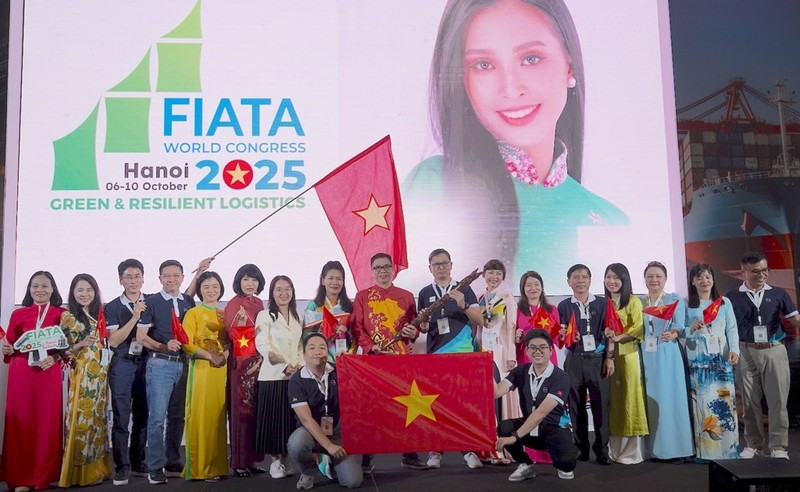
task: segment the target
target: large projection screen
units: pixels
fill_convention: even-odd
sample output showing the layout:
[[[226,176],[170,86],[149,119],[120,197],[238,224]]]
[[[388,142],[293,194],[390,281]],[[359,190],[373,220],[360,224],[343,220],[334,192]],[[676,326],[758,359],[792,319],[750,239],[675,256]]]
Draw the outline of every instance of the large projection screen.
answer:
[[[636,292],[643,292],[642,270],[649,260],[661,260],[671,269],[667,290],[682,290],[685,280],[667,1],[567,1],[575,29],[570,53],[563,47],[569,19],[554,20],[515,0],[475,9],[472,2],[455,2],[452,19],[441,21],[447,2],[428,0],[387,1],[139,0],[135,2],[28,0],[12,9],[21,25],[21,94],[9,123],[9,142],[19,141],[18,155],[9,145],[9,176],[18,175],[17,196],[10,192],[6,212],[15,216],[17,228],[6,235],[6,272],[14,271],[12,300],[4,289],[3,307],[20,302],[32,271],[51,270],[64,292],[75,273],[93,273],[108,300],[120,290],[115,265],[129,256],[144,261],[146,293],[158,291],[157,268],[161,261],[175,257],[189,269],[314,182],[385,135],[390,135],[406,212],[409,265],[395,283],[416,292],[431,280],[427,254],[437,246],[450,250],[457,279],[496,256],[506,261],[512,286],[526,269],[543,273],[548,294],[567,294],[566,268],[580,261],[595,271],[594,292],[602,292],[602,270],[613,261],[630,266]],[[321,266],[329,259],[346,260],[315,194],[310,192],[220,255],[213,264],[228,287],[238,266],[256,262],[268,279],[280,273],[293,277],[299,298],[313,298]],[[520,160],[549,144],[567,162],[545,163],[549,177],[563,164],[571,176],[551,187],[516,183],[500,156]],[[462,159],[440,145],[433,121],[444,121]],[[463,96],[448,100],[445,112],[431,100],[431,86],[437,84]],[[584,101],[583,117],[565,114],[578,94]],[[454,50],[456,63],[434,61],[436,49]],[[583,128],[581,139],[561,135],[561,125]],[[500,23],[510,8],[517,9],[512,25]],[[567,73],[558,69],[559,58],[566,58]]]

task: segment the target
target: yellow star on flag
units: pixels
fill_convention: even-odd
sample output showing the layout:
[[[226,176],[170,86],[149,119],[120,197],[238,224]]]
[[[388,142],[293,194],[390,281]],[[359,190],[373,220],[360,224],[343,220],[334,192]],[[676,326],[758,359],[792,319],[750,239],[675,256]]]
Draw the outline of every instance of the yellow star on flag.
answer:
[[[658,313],[661,314],[663,313],[666,308],[666,306],[660,305],[655,308]]]
[[[373,228],[378,227],[389,230],[388,224],[386,220],[386,215],[391,207],[392,204],[380,205],[371,193],[368,206],[364,209],[352,211],[353,213],[361,217],[365,221],[364,228],[364,235],[370,232]]]
[[[242,184],[246,184],[245,177],[251,170],[246,169],[242,169],[240,163],[237,162],[235,169],[230,170],[226,171],[231,177],[231,183],[241,182]]]
[[[717,313],[719,309],[719,306],[717,305],[715,305],[712,310],[713,315],[714,314],[718,314]]]
[[[239,343],[239,348],[245,348],[249,345],[250,339],[247,338],[243,336],[241,338],[236,341]]]
[[[393,399],[406,406],[407,410],[406,421],[405,426],[408,427],[417,417],[422,416],[426,417],[433,421],[436,421],[436,417],[432,410],[431,406],[438,397],[438,394],[432,395],[422,395],[419,390],[415,379],[413,380],[409,394],[395,397]]]
[[[549,324],[547,318],[541,318],[538,324],[542,329],[545,329],[548,325]]]

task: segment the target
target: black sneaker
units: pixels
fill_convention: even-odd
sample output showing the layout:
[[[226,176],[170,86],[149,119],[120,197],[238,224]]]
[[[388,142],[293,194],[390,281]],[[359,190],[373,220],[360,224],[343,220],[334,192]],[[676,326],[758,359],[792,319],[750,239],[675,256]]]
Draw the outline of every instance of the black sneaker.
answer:
[[[112,480],[113,485],[117,486],[121,486],[129,484],[129,474],[127,469],[124,468],[116,471],[113,477],[113,482]]]
[[[182,477],[183,467],[182,465],[169,464],[164,467],[164,474],[168,477]]]
[[[413,470],[427,470],[431,468],[427,464],[422,462],[418,457],[410,457],[406,458],[402,458],[401,465],[406,468]]]
[[[146,477],[148,474],[148,470],[147,466],[143,464],[137,465],[131,465],[130,472],[129,474],[132,476]]]
[[[164,470],[157,470],[148,472],[148,480],[150,484],[167,484],[168,480],[163,471]]]

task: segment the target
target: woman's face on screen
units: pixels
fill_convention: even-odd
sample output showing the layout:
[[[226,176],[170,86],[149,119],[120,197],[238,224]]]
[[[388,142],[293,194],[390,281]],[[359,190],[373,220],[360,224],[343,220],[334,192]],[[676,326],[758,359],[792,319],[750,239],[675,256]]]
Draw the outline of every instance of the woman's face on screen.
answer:
[[[464,61],[465,89],[477,118],[493,137],[525,150],[533,156],[540,145],[552,150],[557,122],[565,106],[571,77],[570,60],[550,18],[538,9],[519,0],[501,0],[476,13],[466,28]]]

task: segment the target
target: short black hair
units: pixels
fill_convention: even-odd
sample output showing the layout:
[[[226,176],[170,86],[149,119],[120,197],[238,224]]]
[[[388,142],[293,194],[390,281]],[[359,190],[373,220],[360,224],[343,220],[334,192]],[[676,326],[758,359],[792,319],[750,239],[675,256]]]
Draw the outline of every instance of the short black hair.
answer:
[[[183,274],[184,270],[182,265],[179,261],[175,260],[167,260],[163,262],[162,262],[160,266],[159,267],[159,275],[161,275],[164,269],[171,266],[175,266],[179,268],[181,273]]]
[[[302,345],[303,352],[306,352],[305,351],[310,339],[317,337],[322,338],[326,343],[327,345],[327,341],[326,337],[319,332],[312,332],[305,336],[303,340]]]
[[[583,264],[575,264],[569,268],[567,274],[567,278],[569,279],[574,272],[580,270],[586,270],[590,278],[592,277],[591,271],[588,266],[587,266]]]
[[[552,348],[553,346],[553,341],[551,336],[549,332],[543,329],[534,329],[527,332],[524,337],[524,343],[527,347],[527,345],[532,339],[537,338],[545,339],[549,347]]]
[[[448,251],[442,248],[436,248],[438,249],[434,249],[429,255],[429,259],[428,257],[429,265],[431,262],[433,257],[442,254],[446,255],[448,259],[448,261],[452,261],[450,254]]]
[[[748,252],[743,255],[740,260],[740,265],[754,264],[767,259],[763,252],[757,251]]]
[[[497,270],[502,272],[503,280],[505,280],[506,276],[506,269],[504,264],[500,260],[496,259],[491,259],[485,264],[483,268],[484,272],[487,270]]]
[[[259,295],[263,290],[266,284],[266,282],[262,272],[255,264],[245,264],[238,269],[233,280],[233,289],[236,294],[240,295],[244,295],[241,286],[242,279],[246,276],[258,280],[258,286],[256,291],[256,295]]]
[[[200,288],[203,282],[210,278],[216,279],[220,286],[220,290],[219,299],[223,297],[225,291],[223,282],[220,276],[216,272],[212,271],[205,271],[197,278],[196,285],[196,292],[195,294],[202,303],[204,300],[202,296]]]
[[[385,253],[378,253],[374,255],[373,255],[370,260],[370,265],[371,265],[378,259],[383,258],[387,259],[390,263],[393,263],[392,257],[389,254]]]
[[[130,258],[121,262],[118,266],[118,274],[120,278],[123,276],[124,271],[130,268],[139,269],[143,275],[144,273],[144,268],[142,263],[136,259]]]

